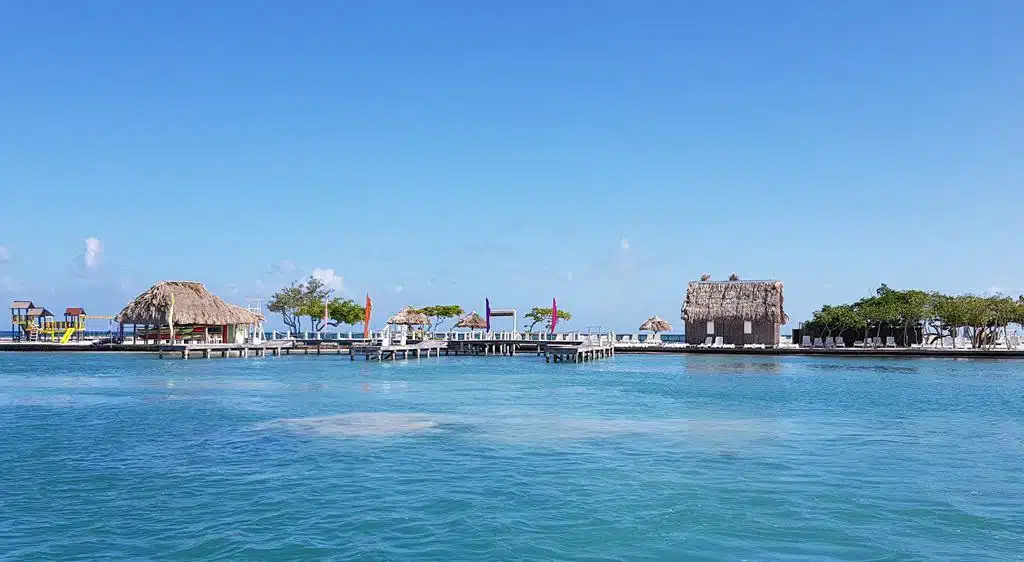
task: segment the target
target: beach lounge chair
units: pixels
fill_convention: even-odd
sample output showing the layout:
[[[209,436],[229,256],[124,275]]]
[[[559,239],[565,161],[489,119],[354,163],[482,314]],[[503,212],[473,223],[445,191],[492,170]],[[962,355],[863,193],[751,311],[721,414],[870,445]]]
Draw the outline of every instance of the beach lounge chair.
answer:
[[[884,346],[883,345],[881,337],[874,337],[872,340],[872,347],[876,348],[880,348]]]
[[[722,336],[719,336],[715,337],[714,342],[711,346],[713,348],[721,348],[725,347],[724,341],[724,337]]]
[[[808,347],[808,348],[812,346],[811,337],[809,336],[803,336],[802,339],[801,343],[801,347]]]
[[[964,349],[973,349],[973,342],[969,338],[963,337],[957,337],[956,340],[956,347]]]
[[[954,344],[954,338],[950,336],[946,336],[941,339],[941,346],[944,348],[952,348]]]
[[[1016,350],[1021,348],[1022,344],[1020,336],[1014,335],[1009,338],[1009,345],[1010,349]]]
[[[811,347],[816,348],[823,348],[824,344],[822,338],[818,337],[820,338],[814,338],[813,346]]]
[[[893,336],[887,336],[885,345],[888,349],[888,347],[893,347],[893,348],[897,347],[895,340]]]
[[[703,344],[698,344],[697,347],[700,348],[707,348],[712,347],[712,343],[713,339],[711,336],[707,336]]]
[[[861,348],[865,347],[865,342],[861,340],[857,340],[853,342],[853,347],[857,348]]]
[[[827,349],[831,349],[835,347],[835,343],[833,337],[830,336],[825,338],[824,343],[824,347]]]
[[[835,344],[836,348],[845,348],[846,346],[845,341],[843,337],[836,337],[835,340]]]

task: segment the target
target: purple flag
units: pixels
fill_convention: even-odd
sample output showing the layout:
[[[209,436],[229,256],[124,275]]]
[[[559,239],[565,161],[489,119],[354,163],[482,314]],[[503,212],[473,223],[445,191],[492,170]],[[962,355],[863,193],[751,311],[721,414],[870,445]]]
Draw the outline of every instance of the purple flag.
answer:
[[[553,297],[552,306],[551,331],[552,334],[555,333],[555,330],[558,318],[558,314],[557,303]]]
[[[490,332],[491,318],[491,310],[489,302],[489,299],[485,299],[485,311],[486,331]]]

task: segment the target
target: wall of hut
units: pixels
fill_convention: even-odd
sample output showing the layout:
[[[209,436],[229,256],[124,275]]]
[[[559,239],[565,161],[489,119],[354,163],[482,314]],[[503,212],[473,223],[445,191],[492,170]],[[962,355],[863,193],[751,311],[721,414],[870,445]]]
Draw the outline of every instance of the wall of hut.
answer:
[[[717,318],[714,321],[714,333],[708,333],[708,321],[686,321],[685,330],[686,342],[691,345],[697,345],[705,343],[707,337],[723,337],[724,343],[733,344],[738,347],[748,344],[762,344],[766,346],[777,346],[780,342],[780,325],[769,320],[751,320],[751,333],[745,333],[745,323],[743,319]]]

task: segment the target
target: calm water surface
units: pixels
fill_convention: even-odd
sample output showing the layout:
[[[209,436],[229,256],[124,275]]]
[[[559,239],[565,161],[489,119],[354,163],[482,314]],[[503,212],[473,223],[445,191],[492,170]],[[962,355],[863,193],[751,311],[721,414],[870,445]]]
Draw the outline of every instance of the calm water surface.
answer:
[[[176,560],[950,560],[1024,560],[1024,362],[992,361],[622,356],[586,365],[546,364],[534,358],[446,358],[379,364],[327,357],[167,361],[129,354],[0,354],[0,560],[151,559]]]

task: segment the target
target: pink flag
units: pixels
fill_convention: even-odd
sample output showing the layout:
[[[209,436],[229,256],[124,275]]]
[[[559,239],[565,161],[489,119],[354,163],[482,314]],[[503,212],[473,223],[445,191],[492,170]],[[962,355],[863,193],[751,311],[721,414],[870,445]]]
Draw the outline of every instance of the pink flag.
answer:
[[[558,312],[556,300],[553,297],[552,306],[551,332],[553,334],[555,331],[556,326],[558,317]]]
[[[325,307],[324,309],[323,322],[325,328],[330,320],[329,313],[329,311],[328,300],[325,300]]]

